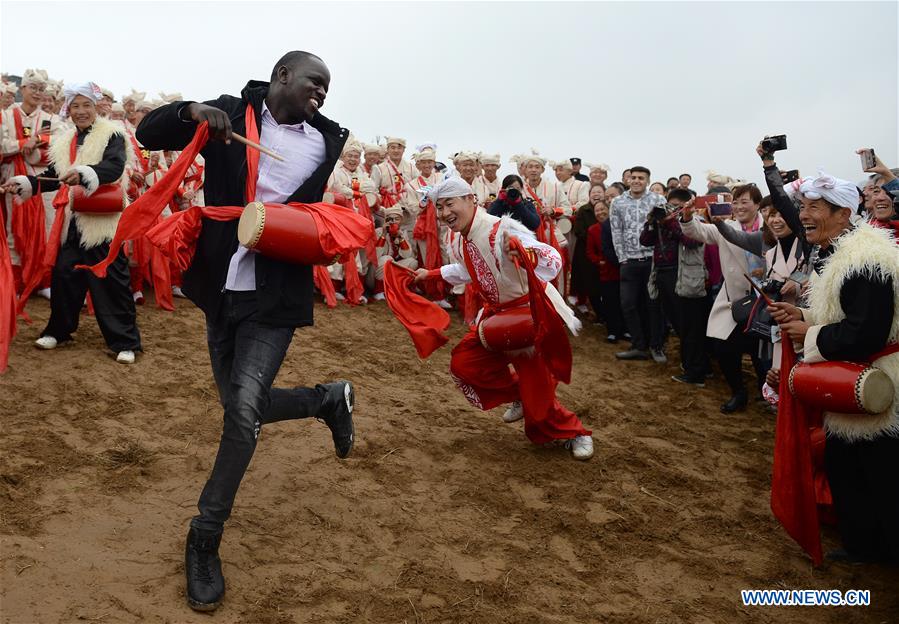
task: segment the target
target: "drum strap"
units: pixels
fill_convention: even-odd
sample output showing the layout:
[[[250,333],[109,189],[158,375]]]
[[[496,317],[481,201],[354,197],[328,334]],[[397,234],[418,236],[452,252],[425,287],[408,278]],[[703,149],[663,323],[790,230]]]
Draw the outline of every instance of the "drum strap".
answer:
[[[893,344],[888,344],[885,348],[870,356],[864,361],[867,363],[872,363],[877,360],[892,354],[899,353],[899,343],[891,343]]]

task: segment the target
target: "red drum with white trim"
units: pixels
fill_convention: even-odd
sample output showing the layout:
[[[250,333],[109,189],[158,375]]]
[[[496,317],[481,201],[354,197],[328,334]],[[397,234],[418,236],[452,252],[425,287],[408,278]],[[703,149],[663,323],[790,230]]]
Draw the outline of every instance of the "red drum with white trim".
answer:
[[[533,347],[535,338],[535,328],[529,306],[521,306],[498,312],[480,321],[478,325],[478,334],[481,344],[490,351],[513,351]]]
[[[245,207],[238,225],[238,240],[243,246],[257,251],[270,258],[291,263],[307,265],[330,265],[337,259],[326,255],[321,246],[318,229],[312,216],[304,208],[274,203],[251,202]]]
[[[98,186],[95,192],[88,197],[83,186],[70,186],[73,199],[72,210],[80,213],[105,214],[116,213],[124,210],[126,203],[125,189],[118,183],[112,183]]]
[[[790,391],[803,403],[826,411],[847,414],[880,414],[890,406],[894,397],[894,384],[886,373],[880,369],[866,364],[838,361],[829,361],[811,364],[801,363],[794,366],[790,373],[789,382]]]

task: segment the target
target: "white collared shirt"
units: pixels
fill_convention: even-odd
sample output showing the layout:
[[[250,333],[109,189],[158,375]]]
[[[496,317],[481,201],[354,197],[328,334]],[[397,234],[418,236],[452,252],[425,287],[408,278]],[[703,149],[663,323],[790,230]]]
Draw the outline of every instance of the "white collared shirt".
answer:
[[[284,162],[277,161],[265,154],[260,154],[255,200],[270,203],[283,203],[306,181],[325,160],[325,143],[322,134],[306,122],[298,124],[278,124],[264,102],[261,115],[260,144],[283,156]],[[255,276],[255,255],[240,245],[230,260],[225,288],[234,291],[251,291],[256,289]]]

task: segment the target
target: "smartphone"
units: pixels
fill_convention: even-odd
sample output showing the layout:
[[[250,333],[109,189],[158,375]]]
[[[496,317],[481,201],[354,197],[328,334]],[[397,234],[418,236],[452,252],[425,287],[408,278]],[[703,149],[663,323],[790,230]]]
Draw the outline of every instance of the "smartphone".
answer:
[[[709,214],[712,216],[732,216],[732,204],[725,202],[716,202],[709,204]]]
[[[41,131],[48,131],[51,127],[51,121],[49,120],[43,120],[41,124]]]
[[[799,170],[789,170],[781,172],[781,176],[784,184],[787,184],[791,182],[795,181],[799,179]]]
[[[860,151],[860,156],[862,168],[863,170],[867,170],[874,167],[876,163],[875,154],[873,149],[865,149]]]
[[[709,204],[716,201],[717,197],[716,195],[706,195],[702,196],[697,196],[694,200],[694,211],[703,211],[708,209]]]

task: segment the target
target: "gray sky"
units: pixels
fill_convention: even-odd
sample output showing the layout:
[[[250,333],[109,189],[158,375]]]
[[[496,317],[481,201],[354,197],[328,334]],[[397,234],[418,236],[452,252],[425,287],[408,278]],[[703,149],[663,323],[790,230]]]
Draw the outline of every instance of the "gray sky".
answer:
[[[858,181],[862,176],[855,147],[872,146],[889,166],[899,166],[897,147],[897,2],[437,3],[62,3],[2,2],[0,69],[17,75],[30,66],[47,69],[52,77],[73,81],[92,80],[121,96],[132,87],[144,92],[180,91],[186,99],[210,99],[224,92],[236,94],[249,78],[266,80],[277,57],[291,49],[305,49],[322,56],[332,71],[332,86],[323,112],[369,142],[377,135],[400,135],[413,144],[437,142],[439,158],[461,149],[502,152],[505,173],[509,155],[535,148],[551,160],[572,156],[610,164],[614,178],[629,164],[649,165],[656,181],[688,171],[699,189],[708,169],[761,182],[760,165],[753,149],[761,135],[787,133],[790,150],[778,158],[779,164],[811,175],[820,164],[832,174]],[[39,36],[23,25],[37,21]]]

